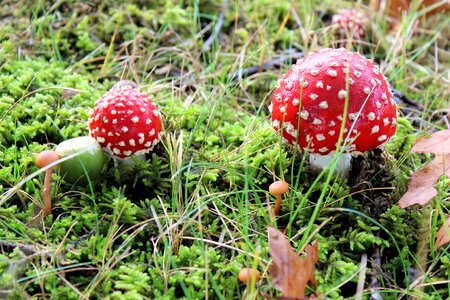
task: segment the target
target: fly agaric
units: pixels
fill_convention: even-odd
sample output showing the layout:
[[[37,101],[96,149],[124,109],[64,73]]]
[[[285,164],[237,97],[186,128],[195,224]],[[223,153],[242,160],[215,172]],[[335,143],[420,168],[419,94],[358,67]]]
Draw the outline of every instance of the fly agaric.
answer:
[[[355,52],[342,48],[338,49],[325,49],[312,54],[305,58],[297,61],[279,82],[273,94],[271,107],[272,113],[272,126],[276,131],[280,131],[283,137],[287,142],[296,145],[312,154],[321,155],[326,155],[334,152],[338,146],[342,147],[347,152],[364,152],[382,145],[395,134],[397,121],[397,109],[395,101],[385,78],[378,67],[366,58]],[[338,145],[341,127],[345,121],[340,145]],[[346,115],[344,109],[347,103],[347,110]]]
[[[364,14],[360,11],[355,9],[342,9],[337,14],[333,15],[331,23],[337,28],[337,35],[341,37],[345,37],[349,36],[357,40],[364,38],[365,34],[365,29],[368,21]]]
[[[140,91],[139,89],[128,84],[115,86],[96,102],[88,123],[91,136],[95,138],[100,144],[105,149],[113,156],[123,159],[135,155],[141,155],[150,151],[158,142],[161,126],[160,113],[145,92]]]

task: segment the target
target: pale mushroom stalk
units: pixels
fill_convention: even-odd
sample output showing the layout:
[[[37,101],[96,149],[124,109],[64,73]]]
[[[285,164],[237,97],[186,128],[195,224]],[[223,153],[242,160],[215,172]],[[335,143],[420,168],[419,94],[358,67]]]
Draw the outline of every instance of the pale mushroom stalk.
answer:
[[[348,153],[344,153],[338,154],[332,153],[334,154],[323,155],[319,155],[309,154],[309,160],[311,168],[315,171],[320,172],[328,167],[330,167],[332,163],[335,158],[335,154],[340,156],[336,158],[337,160],[334,171],[337,175],[341,175],[343,178],[348,177],[349,172],[352,158],[352,154]]]

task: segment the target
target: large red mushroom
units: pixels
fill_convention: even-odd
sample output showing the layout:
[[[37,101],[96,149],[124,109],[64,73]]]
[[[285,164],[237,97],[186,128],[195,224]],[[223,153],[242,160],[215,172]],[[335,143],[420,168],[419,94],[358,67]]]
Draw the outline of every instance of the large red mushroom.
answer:
[[[342,48],[338,49],[324,49],[300,60],[283,76],[273,94],[271,107],[272,111],[272,125],[275,130],[280,132],[285,140],[313,154],[326,155],[334,152],[338,146],[343,147],[346,152],[363,152],[379,147],[395,134],[397,121],[397,109],[395,101],[385,78],[378,67],[373,64],[370,60],[355,52]],[[342,143],[338,145],[341,127],[345,120]],[[347,102],[348,109],[344,116],[344,107]]]
[[[133,86],[127,84],[125,85],[119,85],[114,87],[96,102],[88,123],[91,136],[95,138],[103,148],[113,156],[120,158],[126,158],[132,155],[140,155],[149,152],[158,142],[161,129],[161,120],[159,112],[146,93]]]

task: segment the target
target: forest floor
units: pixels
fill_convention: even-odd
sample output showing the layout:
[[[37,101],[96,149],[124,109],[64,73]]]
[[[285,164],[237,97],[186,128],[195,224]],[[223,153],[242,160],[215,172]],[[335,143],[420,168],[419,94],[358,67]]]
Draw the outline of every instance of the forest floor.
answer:
[[[181,1],[27,1],[6,1],[0,8],[0,228],[0,298],[25,299],[273,299],[282,296],[273,281],[267,229],[274,226],[285,234],[293,248],[301,257],[306,245],[318,239],[317,287],[308,286],[305,296],[332,299],[398,299],[403,298],[446,299],[450,297],[450,266],[449,247],[434,247],[436,235],[450,209],[449,177],[443,176],[434,184],[438,194],[426,204],[402,208],[396,203],[408,189],[409,176],[433,159],[433,155],[410,153],[415,141],[426,134],[447,129],[446,117],[450,110],[450,18],[443,12],[423,20],[421,11],[411,11],[393,31],[385,16],[372,10],[364,2],[324,1]],[[269,106],[276,83],[297,59],[321,49],[341,47],[356,51],[376,63],[393,88],[398,108],[397,132],[383,147],[354,157],[349,177],[331,176],[333,171],[313,172],[306,154],[283,142],[272,127]],[[142,160],[134,159],[134,165],[120,169],[111,157],[106,163],[101,178],[83,185],[67,183],[56,171],[52,173],[51,196],[54,208],[49,216],[42,215],[44,173],[34,164],[37,154],[71,138],[88,135],[88,119],[95,102],[120,80],[131,80],[147,93],[162,115],[162,132],[158,145]],[[365,37],[357,41],[336,35],[336,27],[331,24],[332,14],[349,7],[360,9],[368,19]],[[289,192],[284,195],[280,211],[273,217],[274,196],[267,189],[276,179],[289,182]],[[244,284],[237,279],[242,267],[260,271],[261,279]]]

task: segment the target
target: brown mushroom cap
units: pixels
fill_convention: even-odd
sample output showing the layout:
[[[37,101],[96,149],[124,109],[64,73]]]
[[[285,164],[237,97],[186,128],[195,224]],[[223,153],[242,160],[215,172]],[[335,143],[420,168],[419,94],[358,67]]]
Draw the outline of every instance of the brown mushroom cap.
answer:
[[[289,186],[287,182],[283,181],[274,181],[269,187],[269,192],[276,195],[281,195],[289,191]]]
[[[43,150],[36,158],[36,165],[40,168],[42,168],[58,160],[59,158],[58,154],[55,151],[51,150]]]

